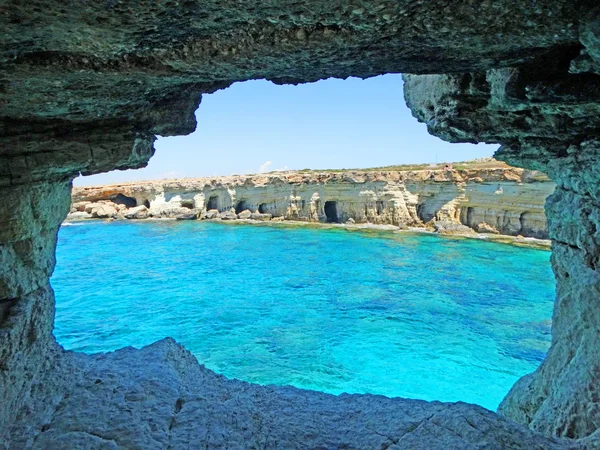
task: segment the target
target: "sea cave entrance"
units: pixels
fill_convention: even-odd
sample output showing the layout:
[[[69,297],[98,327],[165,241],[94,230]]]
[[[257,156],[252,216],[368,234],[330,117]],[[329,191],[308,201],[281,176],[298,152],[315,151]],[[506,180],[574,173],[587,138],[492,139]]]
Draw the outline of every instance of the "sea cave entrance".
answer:
[[[123,205],[127,207],[128,208],[136,207],[137,206],[137,202],[136,198],[127,196],[121,193],[118,193],[112,200],[113,203]]]
[[[328,223],[340,223],[339,215],[338,214],[337,201],[326,201],[324,206],[324,210],[326,217],[327,224]]]
[[[236,204],[235,211],[236,214],[239,214],[244,211],[248,209],[247,203],[245,200],[241,200]]]
[[[207,210],[219,210],[219,199],[218,195],[214,195],[210,196],[207,202],[206,207]]]
[[[200,156],[195,159],[185,152],[186,146],[172,145],[173,138],[160,138],[157,144],[157,154],[151,161],[151,168],[156,167],[156,177],[162,176],[164,170],[175,171],[196,177],[208,176],[204,168],[210,166],[210,177],[214,176],[216,181],[198,187],[198,193],[205,189],[205,205],[207,210],[223,211],[232,208],[238,214],[248,209],[269,215],[260,220],[270,220],[271,214],[283,219],[287,202],[300,208],[302,212],[300,220],[320,221],[335,224],[345,221],[350,207],[344,192],[331,191],[331,185],[325,188],[315,187],[314,191],[290,194],[282,198],[276,197],[282,193],[283,180],[289,175],[276,173],[281,169],[284,173],[289,163],[292,168],[310,166],[314,169],[296,170],[293,175],[295,183],[304,183],[306,179],[318,179],[317,170],[321,167],[333,167],[332,176],[341,181],[346,182],[338,167],[354,167],[385,166],[396,161],[397,156],[390,157],[370,151],[368,161],[364,162],[356,155],[363,155],[365,147],[375,145],[378,136],[386,136],[395,142],[401,139],[401,134],[390,137],[390,130],[394,132],[398,128],[393,126],[392,120],[398,120],[394,116],[387,114],[380,119],[374,122],[371,127],[363,127],[368,131],[362,139],[358,136],[352,136],[352,141],[347,143],[341,140],[347,150],[351,146],[354,151],[347,151],[332,160],[325,159],[322,155],[329,155],[328,147],[323,148],[323,141],[317,134],[308,136],[304,139],[294,139],[292,132],[283,149],[278,146],[267,149],[253,160],[247,161],[242,157],[249,149],[241,148],[240,153],[224,159],[224,163],[215,157],[216,152]],[[235,111],[229,111],[227,117],[219,116],[215,113],[213,117],[207,113],[208,108],[219,98],[256,86],[262,89],[260,85],[264,82],[239,83],[228,89],[207,96],[199,113],[203,123],[211,123],[215,126],[205,127],[214,131],[213,141],[224,147],[235,149],[239,144],[228,139],[242,134],[245,142],[263,142],[259,138],[272,135],[274,130],[290,131],[291,124],[303,123],[303,128],[318,129],[326,124],[327,134],[341,136],[348,131],[344,128],[335,130],[338,121],[326,122],[329,115],[341,116],[351,110],[351,104],[345,104],[334,114],[327,109],[327,116],[311,113],[310,118],[315,122],[307,126],[305,116],[298,116],[300,109],[284,114],[277,114],[277,117],[285,117],[287,122],[281,124],[275,123],[272,111],[265,111],[264,117],[270,118],[262,129],[255,123],[245,128],[245,122],[238,118],[240,124],[235,133],[227,133],[223,126]],[[302,100],[307,101],[307,108],[312,107],[316,101],[321,101],[325,91],[318,91],[318,96],[308,97],[309,89],[321,86],[328,86],[333,83],[342,84],[372,84],[378,82],[394,86],[401,85],[401,81],[392,75],[367,81],[349,80],[345,82],[339,81],[325,81],[314,85],[290,86],[267,86],[263,89],[273,89],[277,99],[285,98],[279,94],[282,90],[289,91],[302,90]],[[385,193],[377,191],[374,198],[379,198],[373,206],[373,196],[369,195],[369,209],[364,216],[383,215],[389,201]],[[261,199],[257,195],[257,189],[264,189],[244,180],[245,174],[259,173],[261,180],[269,180]],[[216,242],[221,238],[217,230],[221,230],[221,225],[210,223],[205,227],[211,234],[210,244],[216,248],[222,248]],[[188,200],[177,199],[182,207],[201,208],[203,204]],[[224,188],[221,176],[233,177],[237,184],[230,189]],[[354,129],[362,130],[359,124],[365,111],[361,109],[355,111],[353,118],[357,121]],[[392,96],[388,90],[385,99],[394,105],[403,99]],[[322,270],[323,278],[332,279],[331,271]],[[281,111],[289,111],[289,101],[280,105]],[[270,270],[266,270],[255,278],[262,276],[267,280],[270,275]],[[319,257],[331,252],[331,247],[325,246]],[[435,140],[436,149],[447,144]],[[185,166],[177,166],[173,161],[185,161]],[[169,155],[169,160],[161,160],[162,155]],[[372,99],[374,95],[370,92],[364,97]],[[298,162],[294,159],[300,156],[306,158]],[[160,212],[160,205],[158,201],[155,210]],[[356,261],[347,261],[348,266],[352,266]],[[203,135],[203,140],[210,140],[210,136]],[[300,294],[301,289],[296,289],[294,295]],[[260,252],[264,251],[265,246],[259,246]],[[172,157],[180,151],[181,157]],[[263,226],[255,230],[264,230],[268,228]],[[343,234],[337,228],[334,233]],[[470,160],[471,156],[460,156]],[[230,266],[235,267],[235,263],[229,262]],[[344,204],[338,204],[343,198]],[[255,114],[259,119],[262,114]],[[151,205],[146,201],[146,207]],[[229,175],[240,173],[243,175]]]

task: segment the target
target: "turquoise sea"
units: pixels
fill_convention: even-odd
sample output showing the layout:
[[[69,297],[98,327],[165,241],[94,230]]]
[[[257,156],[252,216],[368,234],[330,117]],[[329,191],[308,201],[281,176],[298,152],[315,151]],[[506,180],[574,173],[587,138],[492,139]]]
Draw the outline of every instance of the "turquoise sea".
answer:
[[[140,347],[170,335],[191,350],[203,365],[229,377],[262,384],[290,385],[332,393],[371,393],[431,400],[472,402],[494,410],[516,380],[537,368],[549,346],[554,284],[548,252],[471,239],[447,238],[434,235],[266,225],[240,225],[200,222],[150,221],[146,222],[85,222],[61,227],[57,251],[57,267],[51,281],[56,293],[56,338],[65,348],[90,353],[111,351],[128,345]]]

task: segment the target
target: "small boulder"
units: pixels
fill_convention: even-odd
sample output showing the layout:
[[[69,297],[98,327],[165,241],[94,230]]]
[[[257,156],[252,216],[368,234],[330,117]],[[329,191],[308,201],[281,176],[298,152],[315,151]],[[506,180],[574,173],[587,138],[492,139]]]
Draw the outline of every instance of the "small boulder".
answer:
[[[487,222],[483,222],[478,224],[475,228],[477,232],[481,233],[500,234],[498,230],[494,227],[493,226],[486,223]]]
[[[198,214],[199,213],[191,211],[193,212],[183,213],[179,214],[175,216],[175,219],[178,220],[197,220],[198,218]]]
[[[272,216],[271,214],[254,212],[256,213],[254,213],[251,214],[250,219],[254,220],[263,221],[267,221],[271,220]]]
[[[277,222],[283,222],[285,220],[284,216],[280,216],[272,218],[272,221]]]
[[[217,219],[219,216],[219,211],[216,209],[212,209],[207,211],[203,214],[202,219],[208,220]]]
[[[251,211],[246,209],[238,214],[237,217],[240,219],[249,219],[251,216],[252,215]]]
[[[90,219],[92,218],[91,214],[87,213],[84,211],[74,211],[76,212],[69,213],[67,216],[66,220],[81,220]]]
[[[346,222],[346,224],[351,224],[349,225],[355,224],[355,220],[353,218],[349,218]]]
[[[86,206],[90,203],[86,201],[82,201],[84,202],[76,202],[72,204],[72,209],[79,212],[85,212]]]
[[[90,202],[89,202],[84,206],[83,211],[84,211],[89,214],[91,214],[93,209],[101,205],[100,203]]]
[[[235,220],[237,219],[237,215],[235,212],[231,211],[226,211],[221,213],[220,212],[219,217],[223,220]]]
[[[435,231],[441,234],[454,235],[464,235],[475,234],[475,231],[469,227],[459,223],[447,221],[437,221],[433,223]]]
[[[149,215],[148,208],[143,205],[128,209],[124,214],[125,219],[137,219],[135,220],[146,219]]]
[[[91,217],[96,218],[104,219],[113,218],[117,216],[117,209],[112,206],[108,204],[101,204],[91,210]]]

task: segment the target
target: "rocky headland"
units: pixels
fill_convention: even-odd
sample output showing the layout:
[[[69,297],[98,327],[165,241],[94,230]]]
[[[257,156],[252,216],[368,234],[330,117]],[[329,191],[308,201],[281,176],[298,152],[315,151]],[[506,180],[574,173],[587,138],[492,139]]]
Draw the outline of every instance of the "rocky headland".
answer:
[[[393,225],[401,228],[422,227],[448,234],[489,233],[546,239],[548,234],[544,210],[545,201],[556,185],[540,172],[518,169],[490,160],[486,167],[457,169],[443,166],[420,169],[372,170],[287,172],[252,175],[139,182],[88,187],[73,188],[71,211],[66,220],[172,218],[182,220],[220,220],[295,221],[327,223]]]

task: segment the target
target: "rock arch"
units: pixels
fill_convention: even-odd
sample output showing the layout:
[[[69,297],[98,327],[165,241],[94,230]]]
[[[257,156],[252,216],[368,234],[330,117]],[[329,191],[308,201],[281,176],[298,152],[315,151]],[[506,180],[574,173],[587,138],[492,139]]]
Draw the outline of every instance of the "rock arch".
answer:
[[[516,166],[545,170],[559,186],[547,205],[549,233],[554,242],[553,265],[557,280],[552,348],[539,370],[518,382],[500,407],[500,413],[537,431],[530,430],[473,406],[429,404],[399,400],[388,403],[375,397],[332,397],[286,389],[248,387],[262,402],[236,400],[236,407],[250,418],[260,417],[262,426],[248,428],[249,438],[268,448],[260,429],[294,447],[323,446],[324,436],[337,436],[327,446],[404,447],[429,441],[429,448],[497,443],[525,448],[563,446],[554,436],[582,439],[577,445],[600,439],[599,312],[600,278],[598,258],[600,127],[600,27],[592,1],[555,0],[528,3],[516,0],[439,2],[295,2],[237,3],[235,7],[221,2],[149,2],[93,1],[71,9],[54,0],[36,2],[6,1],[0,45],[0,116],[0,262],[0,444],[18,449],[35,440],[37,446],[83,448],[113,444],[139,448],[182,447],[174,417],[202,410],[199,404],[211,396],[181,378],[180,364],[192,364],[191,357],[170,340],[141,351],[126,349],[107,357],[88,357],[62,351],[52,337],[54,301],[50,285],[57,229],[68,211],[72,179],[77,175],[144,166],[153,153],[155,136],[185,135],[196,128],[195,110],[203,93],[215,92],[237,81],[264,78],[280,83],[303,83],[329,77],[370,76],[386,73],[413,73],[405,77],[405,97],[415,116],[426,124],[431,133],[451,142],[486,142],[503,144],[496,156]],[[117,373],[135,373],[140,390],[156,375],[164,383],[155,388],[162,407],[171,400],[173,406],[155,409],[157,432],[143,432],[139,421],[129,418],[130,434],[107,423],[110,416],[122,417],[119,403],[107,397]],[[209,420],[197,412],[199,429],[229,429],[225,442],[233,442],[244,433],[224,417]],[[343,419],[344,404],[356,410],[381,411],[370,429],[362,419]],[[300,412],[288,434],[272,411],[286,408]],[[215,381],[208,373],[189,368],[221,392],[243,389],[233,382]],[[150,406],[128,391],[124,407],[137,412]],[[84,402],[96,412],[92,422],[79,413]],[[303,434],[311,420],[321,423],[315,436]],[[313,403],[322,414],[309,413],[299,405]],[[197,439],[217,439],[195,430]]]

